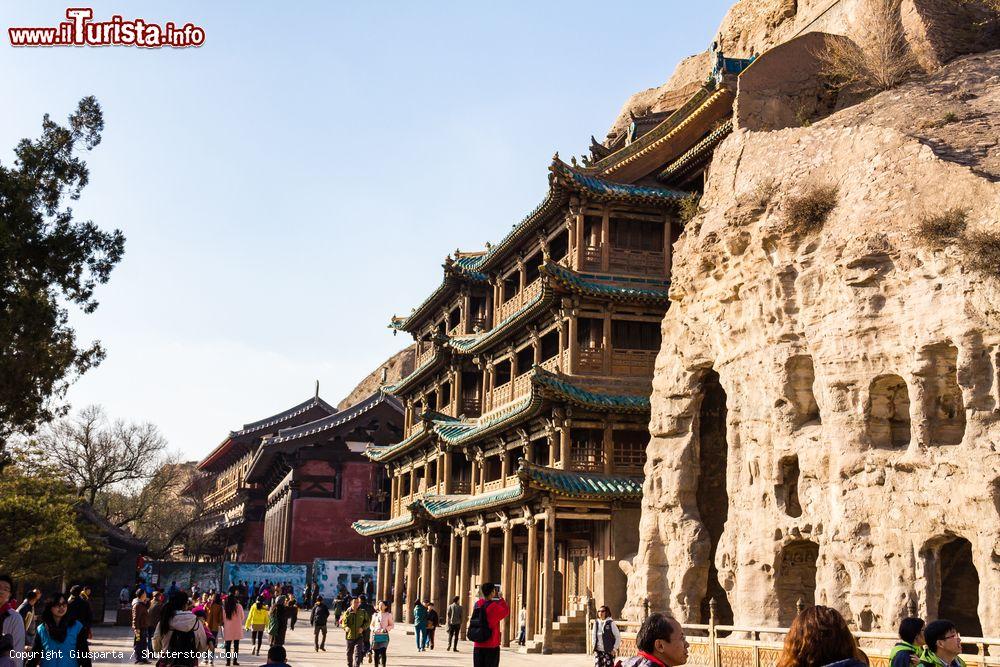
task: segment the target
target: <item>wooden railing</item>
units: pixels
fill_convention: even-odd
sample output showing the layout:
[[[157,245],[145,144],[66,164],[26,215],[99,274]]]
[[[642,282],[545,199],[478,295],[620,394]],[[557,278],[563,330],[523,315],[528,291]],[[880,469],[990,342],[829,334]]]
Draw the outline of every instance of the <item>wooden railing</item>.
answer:
[[[577,372],[599,372],[603,371],[604,357],[604,348],[580,348],[579,351]]]
[[[581,268],[589,270],[600,270],[602,265],[602,252],[600,246],[595,246],[587,245],[583,247],[582,260],[582,266]]]
[[[777,663],[788,628],[715,624],[710,618],[710,624],[682,624],[689,646],[687,665],[699,667],[773,666]],[[855,632],[859,646],[868,657],[870,667],[889,667],[889,654],[893,645],[898,641],[897,635],[891,633]],[[963,647],[976,646],[976,653],[961,655],[968,666],[1000,666],[1000,638],[962,637]],[[622,632],[622,641],[618,651],[618,657],[633,657],[637,651],[635,641],[641,622],[617,622]]]
[[[481,412],[481,400],[479,396],[473,397],[463,397],[461,401],[461,413],[468,417],[477,417]]]
[[[665,273],[665,256],[663,252],[657,252],[617,249],[612,248],[609,253],[609,269],[610,273],[643,274],[655,273],[660,274]]]
[[[648,350],[636,350],[612,349],[611,374],[615,376],[635,376],[644,377],[650,375],[654,368],[657,351]]]
[[[427,349],[423,350],[418,356],[415,364],[415,368],[418,368],[431,359],[434,355],[435,350],[433,345],[428,344]]]
[[[487,492],[494,491],[502,489],[505,485],[503,478],[491,481],[490,481],[483,484],[483,492]]]
[[[494,321],[496,325],[517,311],[539,294],[541,290],[541,279],[536,279],[517,294],[510,299],[501,304],[497,309],[497,314]]]
[[[215,490],[205,496],[204,503],[206,509],[210,509],[217,505],[226,501],[233,497],[240,487],[240,476],[235,476]]]

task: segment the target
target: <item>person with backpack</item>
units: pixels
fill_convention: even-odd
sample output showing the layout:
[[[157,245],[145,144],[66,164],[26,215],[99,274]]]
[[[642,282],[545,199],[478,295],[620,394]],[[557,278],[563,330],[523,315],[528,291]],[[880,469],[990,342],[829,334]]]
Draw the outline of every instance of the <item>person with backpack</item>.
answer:
[[[263,635],[268,623],[268,609],[262,596],[257,598],[246,617],[245,628],[251,630],[252,654],[260,655],[262,641]]]
[[[82,623],[71,616],[68,612],[69,603],[66,594],[57,594],[48,599],[44,606],[40,622],[37,628],[30,655],[25,667],[92,667],[87,634]]]
[[[889,658],[890,667],[913,667],[918,664],[923,655],[924,631],[925,624],[922,619],[910,617],[902,620],[898,629],[900,640],[892,647]]]
[[[507,602],[503,598],[497,586],[488,582],[481,585],[481,597],[476,603],[471,613],[467,630],[467,638],[474,642],[473,657],[473,667],[498,667],[500,658],[500,622],[509,616],[510,610]]]
[[[413,617],[413,624],[416,638],[417,650],[421,652],[425,650],[426,637],[427,609],[418,598],[414,603],[412,611]]]
[[[187,610],[189,598],[186,592],[179,590],[171,596],[163,607],[153,638],[153,647],[155,651],[164,653],[157,664],[190,667],[197,665],[197,653],[208,650],[208,642],[205,627],[195,614]]]
[[[327,627],[330,611],[322,597],[317,597],[315,605],[312,609],[310,615],[310,624],[312,625],[314,634],[314,646],[316,652],[325,651],[325,643],[327,636]],[[322,640],[319,639],[322,633]]]
[[[376,667],[381,663],[382,667],[386,667],[386,655],[389,642],[389,633],[394,627],[394,620],[390,610],[390,604],[386,601],[379,602],[379,610],[373,618],[371,623],[372,641],[372,649],[374,656],[374,663]]]
[[[595,658],[595,667],[614,667],[614,654],[621,642],[621,635],[616,623],[611,616],[610,608],[605,605],[598,608],[598,618],[594,620],[591,642]]]

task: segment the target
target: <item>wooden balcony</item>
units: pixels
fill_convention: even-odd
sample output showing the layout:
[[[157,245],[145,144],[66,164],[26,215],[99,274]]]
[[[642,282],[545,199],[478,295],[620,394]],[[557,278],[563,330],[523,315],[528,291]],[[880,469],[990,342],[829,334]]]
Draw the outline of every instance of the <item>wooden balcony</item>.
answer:
[[[204,504],[207,511],[216,506],[224,503],[236,495],[241,486],[239,477],[235,476],[205,496]]]
[[[580,348],[579,351],[577,368],[573,370],[583,373],[601,373],[604,369],[604,359],[605,353],[604,348]]]
[[[582,248],[581,263],[581,269],[585,270],[600,271],[602,267],[602,252],[600,246],[587,245]]]
[[[505,479],[498,479],[488,482],[483,485],[483,493],[494,491],[502,489],[505,485]]]
[[[611,376],[647,377],[653,374],[657,352],[650,350],[633,350],[613,349],[611,360]]]
[[[498,324],[519,310],[525,305],[540,294],[541,290],[541,279],[536,279],[517,294],[502,304],[498,307],[495,322]]]
[[[415,365],[417,368],[428,362],[433,358],[435,350],[433,345],[428,344],[426,348],[419,354],[416,360]]]
[[[609,272],[613,273],[649,275],[650,274],[661,275],[666,274],[665,255],[662,251],[658,252],[620,249],[611,248],[609,252]]]

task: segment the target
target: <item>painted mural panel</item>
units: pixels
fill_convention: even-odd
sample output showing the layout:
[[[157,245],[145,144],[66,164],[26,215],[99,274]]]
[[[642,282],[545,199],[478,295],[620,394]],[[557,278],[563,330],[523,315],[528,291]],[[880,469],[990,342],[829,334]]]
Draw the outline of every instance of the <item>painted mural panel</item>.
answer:
[[[377,561],[367,561],[328,560],[316,559],[313,564],[314,580],[319,584],[321,596],[328,599],[336,596],[338,592],[343,591],[349,594],[366,594],[370,600],[374,598],[376,586]]]
[[[174,582],[178,588],[189,591],[196,585],[203,592],[222,590],[220,586],[220,579],[221,569],[219,563],[167,562],[161,561],[155,564],[154,569],[157,574],[157,585],[167,591]]]
[[[242,581],[248,583],[269,581],[273,583],[288,582],[293,586],[296,595],[300,596],[307,583],[308,565],[264,563],[226,562],[223,566],[223,586],[227,588],[233,584]]]

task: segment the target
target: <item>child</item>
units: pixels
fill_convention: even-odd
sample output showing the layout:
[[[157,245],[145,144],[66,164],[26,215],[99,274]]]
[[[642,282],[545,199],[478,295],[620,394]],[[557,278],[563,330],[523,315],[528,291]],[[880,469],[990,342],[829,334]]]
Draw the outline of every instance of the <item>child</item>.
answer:
[[[291,667],[286,663],[287,655],[286,649],[282,646],[276,645],[270,647],[267,653],[267,661],[266,666],[271,667]]]
[[[202,606],[194,611],[194,615],[201,620],[205,631],[208,648],[209,665],[214,665],[214,653],[217,645],[215,634],[207,627],[207,612],[203,606]]]

